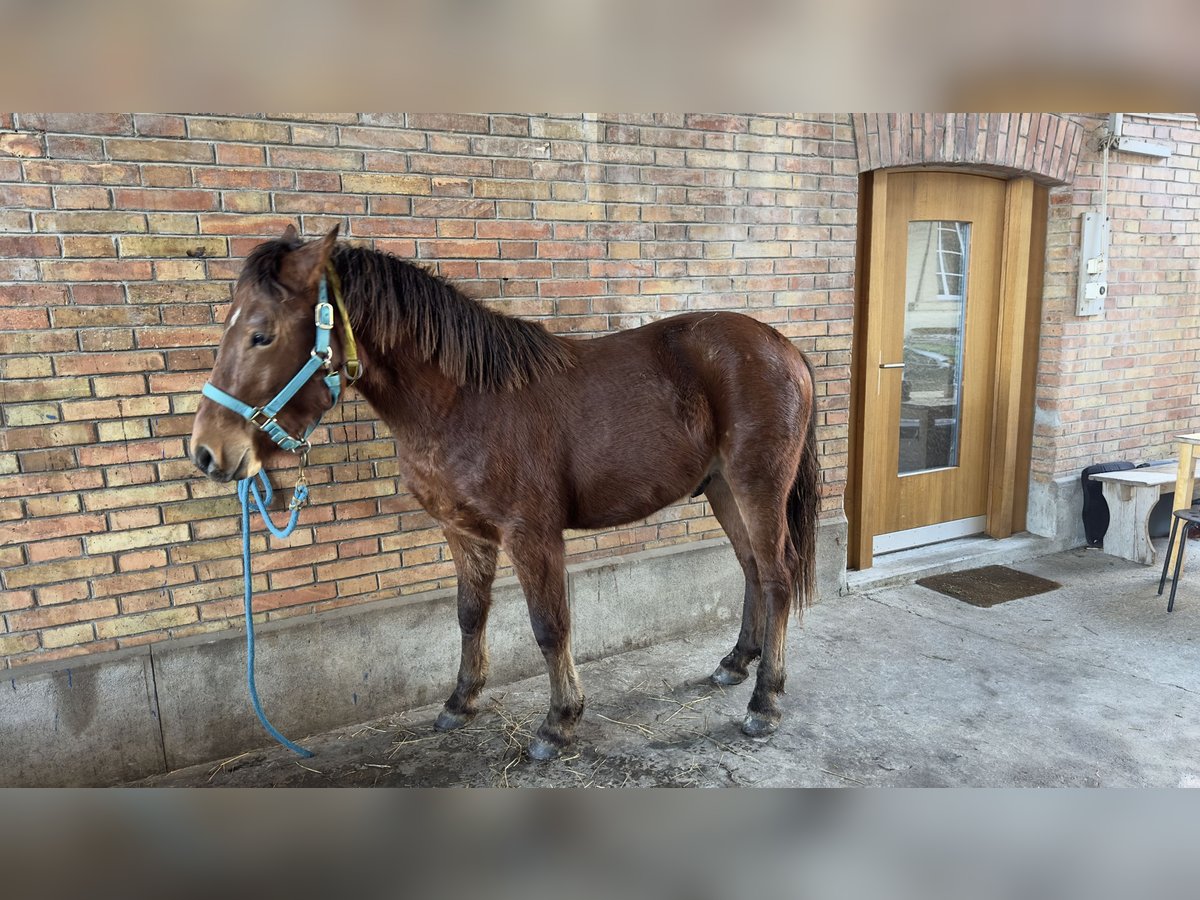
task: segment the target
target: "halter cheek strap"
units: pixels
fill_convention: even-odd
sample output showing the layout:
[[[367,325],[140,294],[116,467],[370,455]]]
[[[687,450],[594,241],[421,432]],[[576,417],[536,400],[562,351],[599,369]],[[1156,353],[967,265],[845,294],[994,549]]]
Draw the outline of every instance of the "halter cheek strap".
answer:
[[[331,409],[336,405],[342,390],[341,373],[332,367],[331,333],[334,327],[334,307],[329,303],[327,281],[333,280],[335,301],[339,310],[343,328],[343,342],[346,352],[346,372],[347,386],[361,378],[362,370],[336,273],[330,263],[327,270],[329,278],[323,273],[319,287],[319,300],[315,310],[316,340],[308,360],[286,385],[267,403],[260,407],[252,407],[208,382],[202,389],[203,395],[239,415],[264,432],[282,449],[293,452],[307,453],[311,446],[309,438],[320,422],[320,416],[299,436],[290,435],[275,419],[282,409],[320,369],[328,372],[323,379],[332,396]]]

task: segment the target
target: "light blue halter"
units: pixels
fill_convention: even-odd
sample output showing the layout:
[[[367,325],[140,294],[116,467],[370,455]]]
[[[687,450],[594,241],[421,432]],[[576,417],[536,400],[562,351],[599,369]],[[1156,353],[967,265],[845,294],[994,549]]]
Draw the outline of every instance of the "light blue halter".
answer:
[[[328,373],[323,379],[332,396],[331,410],[336,404],[342,389],[340,372],[332,366],[330,338],[334,325],[334,308],[328,301],[327,278],[322,274],[319,289],[319,301],[315,310],[316,334],[315,345],[306,363],[287,384],[267,403],[260,407],[250,406],[208,382],[202,389],[203,395],[239,415],[264,432],[282,449],[304,455],[311,447],[309,438],[320,422],[320,416],[298,437],[291,435],[275,420],[281,410],[321,368]]]

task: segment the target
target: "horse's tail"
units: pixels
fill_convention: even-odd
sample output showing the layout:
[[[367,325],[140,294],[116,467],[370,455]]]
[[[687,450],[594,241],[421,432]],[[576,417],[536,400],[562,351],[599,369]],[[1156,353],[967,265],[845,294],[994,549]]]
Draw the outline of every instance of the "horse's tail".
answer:
[[[803,452],[788,498],[787,509],[788,527],[796,558],[792,575],[795,587],[795,605],[797,614],[802,614],[804,608],[814,601],[816,589],[817,530],[820,507],[820,468],[817,453],[816,428],[816,401],[815,374],[811,363],[805,355],[804,361],[808,371],[811,388],[811,402]]]

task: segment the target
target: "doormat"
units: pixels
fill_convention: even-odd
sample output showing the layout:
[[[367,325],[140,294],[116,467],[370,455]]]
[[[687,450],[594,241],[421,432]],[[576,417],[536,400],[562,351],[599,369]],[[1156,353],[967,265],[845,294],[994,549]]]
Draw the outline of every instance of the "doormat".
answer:
[[[994,565],[920,579],[915,583],[930,589],[979,607],[991,607],[998,604],[1051,591],[1061,587],[1059,583],[1004,566]]]

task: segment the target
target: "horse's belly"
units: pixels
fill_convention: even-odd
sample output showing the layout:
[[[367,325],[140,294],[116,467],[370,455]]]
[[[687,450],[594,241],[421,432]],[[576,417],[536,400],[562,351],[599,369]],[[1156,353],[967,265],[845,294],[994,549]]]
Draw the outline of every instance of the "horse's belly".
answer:
[[[612,471],[605,477],[593,479],[576,492],[569,527],[588,529],[603,528],[626,524],[648,517],[673,502],[691,494],[702,482],[708,471],[707,463],[678,459],[670,462],[666,461],[642,471]]]

